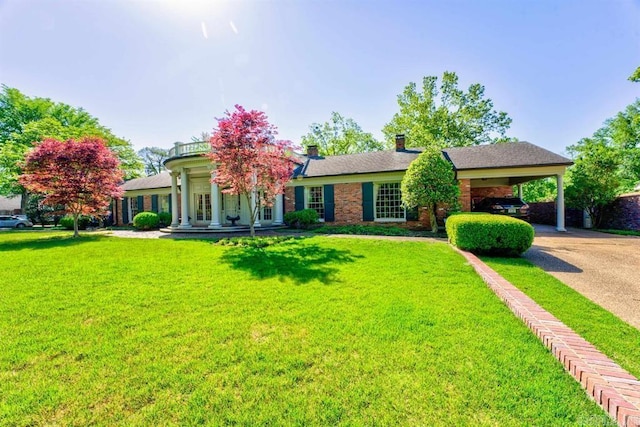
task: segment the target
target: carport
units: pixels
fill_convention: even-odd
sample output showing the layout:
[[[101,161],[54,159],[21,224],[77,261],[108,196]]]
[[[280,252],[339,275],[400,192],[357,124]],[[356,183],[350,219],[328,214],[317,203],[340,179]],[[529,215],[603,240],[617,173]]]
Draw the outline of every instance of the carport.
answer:
[[[518,196],[522,197],[522,183],[548,177],[556,177],[558,191],[556,203],[557,230],[565,232],[565,205],[564,198],[563,177],[566,170],[573,162],[566,158],[550,151],[527,142],[513,142],[509,143],[465,147],[449,148],[443,150],[444,154],[453,165],[461,187],[461,202],[464,211],[471,211],[475,198],[486,197],[506,197],[512,195],[514,185],[518,187]]]

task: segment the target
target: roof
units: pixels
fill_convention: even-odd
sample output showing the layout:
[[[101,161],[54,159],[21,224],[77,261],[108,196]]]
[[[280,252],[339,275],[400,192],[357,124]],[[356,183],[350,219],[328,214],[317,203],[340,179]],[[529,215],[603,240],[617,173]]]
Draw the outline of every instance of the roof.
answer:
[[[295,170],[294,174],[294,178],[299,176],[310,177],[316,177],[337,175],[371,173],[381,172],[402,171],[407,170],[411,162],[418,157],[423,150],[419,148],[411,148],[406,150],[398,151],[392,150],[342,155],[322,157],[320,156],[309,157],[306,163]]]
[[[0,211],[12,211],[21,209],[21,196],[20,195],[13,197],[9,198],[9,197],[0,196]]]
[[[573,162],[571,160],[528,142],[511,142],[495,144],[465,147],[449,148],[443,150],[444,154],[453,164],[456,170],[485,169],[517,167],[545,166],[560,165],[571,165]]]
[[[133,179],[125,182],[121,187],[124,190],[139,190],[144,189],[165,188],[171,186],[171,178],[170,173],[165,171],[158,174],[140,178]]]

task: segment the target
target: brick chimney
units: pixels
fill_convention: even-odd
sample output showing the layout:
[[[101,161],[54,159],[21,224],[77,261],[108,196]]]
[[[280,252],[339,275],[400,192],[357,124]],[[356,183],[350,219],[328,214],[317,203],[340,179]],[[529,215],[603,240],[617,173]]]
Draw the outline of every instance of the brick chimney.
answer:
[[[310,145],[308,146],[307,147],[307,156],[310,157],[318,157],[319,154],[317,145]]]
[[[404,151],[405,149],[405,135],[403,134],[397,134],[395,138],[396,138],[396,151]]]

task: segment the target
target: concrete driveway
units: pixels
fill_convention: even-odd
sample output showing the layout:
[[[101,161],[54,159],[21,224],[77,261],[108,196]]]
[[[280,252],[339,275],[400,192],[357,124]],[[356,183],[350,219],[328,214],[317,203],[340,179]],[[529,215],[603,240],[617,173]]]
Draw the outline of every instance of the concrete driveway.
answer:
[[[560,233],[550,226],[534,225],[536,232],[533,246],[524,254],[525,258],[542,268],[569,286],[640,330],[640,237],[622,236],[572,228],[565,233]]]

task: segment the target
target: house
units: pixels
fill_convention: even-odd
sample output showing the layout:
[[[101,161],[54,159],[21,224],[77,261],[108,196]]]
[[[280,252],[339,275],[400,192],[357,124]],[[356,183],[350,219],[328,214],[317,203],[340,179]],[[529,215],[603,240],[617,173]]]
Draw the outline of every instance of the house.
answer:
[[[278,196],[271,207],[263,207],[254,225],[258,227],[278,226],[283,224],[284,212],[309,208],[317,210],[322,221],[337,224],[389,223],[407,227],[428,227],[428,216],[421,210],[405,210],[401,203],[400,183],[409,165],[422,151],[417,148],[405,148],[404,136],[398,135],[395,150],[322,157],[318,155],[317,147],[310,146],[295,170],[283,196]],[[223,230],[235,224],[247,226],[249,221],[249,204],[238,196],[221,193],[220,188],[210,180],[215,169],[204,155],[210,148],[208,143],[175,143],[165,164],[169,172],[124,183],[125,197],[114,205],[114,212],[117,224],[129,224],[135,214],[144,210],[172,212],[171,230],[184,231],[195,229]],[[485,197],[494,196],[511,196],[515,185],[521,193],[521,183],[554,175],[558,181],[557,229],[564,232],[564,210],[563,175],[572,161],[528,142],[509,143],[444,149],[443,154],[453,165],[461,189],[460,202],[463,211],[470,211],[474,203]],[[254,194],[250,204],[256,203],[260,194]]]
[[[9,197],[0,196],[0,214],[5,215],[14,215],[21,214],[21,196],[18,196],[13,197],[9,198]]]

